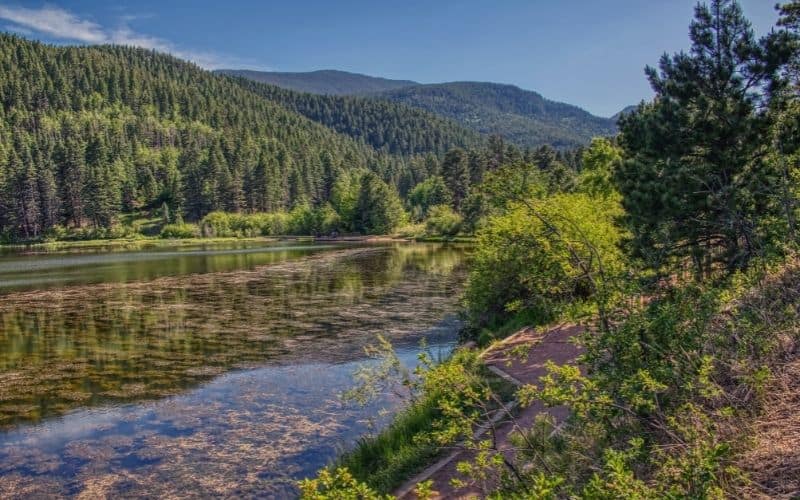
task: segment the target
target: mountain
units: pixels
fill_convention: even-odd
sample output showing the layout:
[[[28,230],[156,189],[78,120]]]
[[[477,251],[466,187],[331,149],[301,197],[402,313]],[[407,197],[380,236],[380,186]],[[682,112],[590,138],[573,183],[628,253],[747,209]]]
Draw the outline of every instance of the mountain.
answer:
[[[369,169],[390,183],[414,183],[405,159],[379,152],[360,141],[330,129],[264,97],[255,82],[249,88],[181,60],[148,50],[116,46],[54,46],[0,33],[0,163],[0,239],[31,238],[64,225],[109,230],[122,214],[167,205],[172,213],[193,221],[214,210],[249,211],[286,210],[298,202],[322,203],[330,198],[332,185],[342,173],[352,169]]]
[[[622,115],[628,114],[634,111],[638,108],[638,105],[629,105],[631,106],[627,106],[617,113],[610,118],[614,123],[616,123]]]
[[[220,73],[242,77],[296,91],[327,95],[351,95],[372,93],[397,89],[413,85],[419,85],[415,82],[404,80],[394,80],[335,70],[323,70],[308,72],[268,72],[245,70],[222,69],[217,71]]]
[[[377,97],[419,108],[454,120],[465,126],[483,134],[497,134],[518,145],[526,147],[535,147],[547,144],[560,149],[570,148],[586,144],[595,136],[616,134],[616,123],[608,118],[597,117],[578,107],[546,99],[536,92],[524,90],[512,85],[474,82],[453,82],[439,84],[419,85],[377,93]]]
[[[469,148],[481,145],[485,141],[480,134],[453,121],[423,110],[386,100],[369,97],[323,95],[292,91],[275,86],[258,83],[243,77],[232,77],[235,82],[250,91],[336,131],[363,142],[377,150],[396,155],[406,156],[429,153],[433,153],[441,157],[449,150],[456,147]]]
[[[378,100],[390,101],[422,110],[459,123],[464,127],[484,135],[496,134],[521,147],[538,147],[546,144],[563,150],[587,144],[595,135],[615,135],[617,114],[611,118],[598,117],[576,106],[549,100],[535,92],[524,90],[512,85],[477,82],[455,82],[436,84],[420,84],[407,80],[393,80],[333,70],[325,70],[302,73],[285,73],[242,70],[219,70],[220,73],[276,86],[284,89],[320,95],[355,96],[369,95]],[[285,105],[303,115],[351,135],[355,132],[367,142],[380,149],[386,141],[372,141],[368,136],[364,121],[340,120],[343,108],[352,109],[362,106],[377,108],[378,104],[356,99],[311,103],[298,105],[296,96],[272,95]],[[383,109],[379,114],[371,111],[367,115],[377,118],[386,113],[397,115],[399,111]],[[389,148],[390,151],[408,152],[416,147]]]

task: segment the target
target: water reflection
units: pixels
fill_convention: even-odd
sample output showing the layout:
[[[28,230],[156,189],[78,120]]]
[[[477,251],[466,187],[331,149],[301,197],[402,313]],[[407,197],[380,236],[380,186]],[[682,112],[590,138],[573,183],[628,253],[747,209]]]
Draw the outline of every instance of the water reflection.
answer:
[[[363,411],[342,406],[331,391],[347,388],[356,362],[336,365],[315,363],[263,368],[227,374],[194,391],[155,403],[77,412],[49,424],[18,430],[0,438],[0,496],[26,498],[54,495],[64,496],[84,495],[88,498],[112,498],[127,496],[160,498],[177,495],[192,498],[247,496],[284,498],[293,495],[295,478],[309,476],[335,456],[340,446],[353,441],[368,429],[362,421]],[[416,349],[401,349],[401,358],[412,364]],[[373,405],[365,412],[376,414],[378,407]],[[453,344],[441,343],[436,348],[446,349]],[[381,405],[391,407],[392,402],[383,401]]]
[[[365,430],[361,420],[377,410],[343,409],[333,395],[349,387],[352,370],[361,359],[363,346],[381,332],[391,338],[409,360],[414,359],[420,337],[433,336],[432,345],[446,350],[453,343],[458,325],[453,315],[464,274],[462,249],[435,245],[392,245],[388,246],[302,250],[275,264],[211,273],[167,276],[142,282],[97,284],[9,293],[0,298],[0,427],[7,429],[0,436],[0,496],[73,495],[162,495],[188,491],[197,496],[253,494],[282,496],[291,491],[291,479],[313,471]]]
[[[14,253],[8,250],[0,251],[0,294],[11,291],[34,290],[80,284],[97,283],[143,281],[159,277],[247,269],[304,257],[316,253],[341,248],[341,245],[325,244],[301,244],[286,242],[235,241],[226,244],[208,245],[201,244],[173,247],[159,247],[144,251],[107,250],[90,247],[51,252],[40,250],[25,250]]]

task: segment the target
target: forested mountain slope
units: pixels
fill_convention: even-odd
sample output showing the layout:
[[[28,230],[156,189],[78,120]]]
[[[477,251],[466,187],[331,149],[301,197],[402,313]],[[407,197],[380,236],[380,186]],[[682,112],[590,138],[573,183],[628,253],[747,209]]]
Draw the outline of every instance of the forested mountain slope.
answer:
[[[327,128],[262,97],[230,80],[172,57],[145,50],[113,46],[56,47],[0,33],[0,234],[31,238],[56,225],[110,225],[120,213],[167,204],[173,212],[194,220],[213,210],[277,210],[289,208],[298,200],[323,201],[329,197],[332,184],[342,171],[367,167],[392,183],[404,176],[404,160],[384,154]]]
[[[586,145],[594,136],[613,135],[617,131],[615,118],[597,117],[576,106],[549,100],[537,93],[510,85],[478,82],[455,82],[436,84],[418,84],[412,81],[390,80],[330,70],[301,73],[280,73],[239,70],[221,70],[222,73],[272,85],[285,89],[316,94],[357,95],[369,94],[379,100],[389,101],[424,110],[444,118],[453,120],[465,127],[484,135],[496,134],[522,147],[537,147],[548,144],[561,150]],[[364,129],[363,115],[357,118],[342,116],[346,114],[353,115],[353,108],[368,107],[362,112],[379,118],[386,113],[398,114],[397,109],[366,102],[354,97],[321,97],[312,102],[308,102],[312,98],[272,91],[270,98],[277,99],[304,115],[352,135]],[[366,140],[379,148],[387,141]]]
[[[379,97],[423,109],[454,120],[482,134],[497,134],[520,146],[535,147],[547,144],[557,148],[568,148],[587,144],[595,136],[611,135],[616,133],[616,125],[613,120],[595,116],[578,107],[545,99],[540,94],[509,85],[475,82],[454,82],[438,84],[413,86],[380,93]]]
[[[399,155],[434,153],[441,156],[447,151],[456,147],[465,148],[475,146],[483,142],[481,135],[452,121],[423,110],[386,100],[367,97],[322,95],[298,92],[260,83],[244,78],[233,79],[247,89],[306,117],[366,143],[376,149]]]
[[[351,95],[387,91],[418,84],[412,81],[404,80],[394,80],[335,70],[323,70],[308,72],[268,72],[245,70],[224,69],[217,72],[248,78],[252,80],[302,92],[333,95]]]

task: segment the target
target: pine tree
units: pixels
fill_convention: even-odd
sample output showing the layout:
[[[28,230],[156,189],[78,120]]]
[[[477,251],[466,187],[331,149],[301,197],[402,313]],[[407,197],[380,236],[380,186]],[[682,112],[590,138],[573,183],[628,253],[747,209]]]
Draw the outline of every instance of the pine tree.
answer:
[[[84,186],[86,173],[85,162],[85,144],[78,139],[70,138],[61,149],[59,165],[60,165],[59,182],[61,189],[62,208],[64,220],[69,224],[79,227],[83,225],[85,213]]]
[[[86,174],[83,197],[86,202],[86,214],[96,228],[110,227],[118,215],[121,203],[121,192],[119,186],[119,180],[114,171],[105,143],[99,138],[95,137],[88,143],[86,151]]]
[[[627,223],[634,235],[633,248],[655,268],[672,258],[691,257],[698,275],[710,272],[713,262],[720,261],[729,269],[741,268],[756,254],[765,242],[759,228],[760,219],[774,213],[775,205],[773,198],[775,173],[764,159],[770,122],[769,114],[763,112],[768,95],[764,89],[782,66],[766,41],[756,39],[738,4],[731,0],[712,0],[710,6],[698,5],[690,28],[691,52],[662,57],[658,70],[648,67],[646,72],[656,95],[655,100],[621,119],[622,143],[628,158],[617,172],[617,180],[628,216]]]
[[[452,196],[452,205],[455,210],[459,211],[462,203],[469,193],[470,183],[470,171],[466,153],[461,149],[453,149],[446,154],[442,164],[442,175],[449,190]]]
[[[19,157],[16,153],[12,154],[8,164],[8,171],[12,178],[10,186],[13,198],[14,213],[13,217],[14,223],[25,238],[34,238],[38,236],[40,228],[40,204],[36,172],[29,151],[25,148],[23,157]]]
[[[356,210],[356,229],[364,234],[388,234],[401,223],[404,215],[402,204],[397,193],[373,173],[367,173],[361,176],[358,200]]]
[[[45,167],[39,169],[38,182],[39,197],[41,204],[42,228],[49,228],[55,225],[59,221],[60,202],[58,195],[58,189],[55,177],[50,167]]]

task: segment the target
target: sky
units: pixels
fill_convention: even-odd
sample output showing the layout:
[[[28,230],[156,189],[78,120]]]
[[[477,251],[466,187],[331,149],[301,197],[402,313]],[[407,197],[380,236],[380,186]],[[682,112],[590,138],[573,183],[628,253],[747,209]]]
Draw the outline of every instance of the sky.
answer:
[[[507,83],[538,92],[549,99],[575,104],[601,116],[610,116],[623,108],[653,96],[642,70],[647,64],[655,65],[663,52],[673,53],[688,48],[688,27],[696,0],[263,0],[148,0],[126,1],[90,0],[0,1],[0,29],[57,44],[93,44],[114,43],[154,48],[190,60],[208,69],[241,68],[274,71],[304,71],[334,69],[426,83],[466,80]],[[775,0],[739,0],[758,35],[766,33],[776,23]]]

